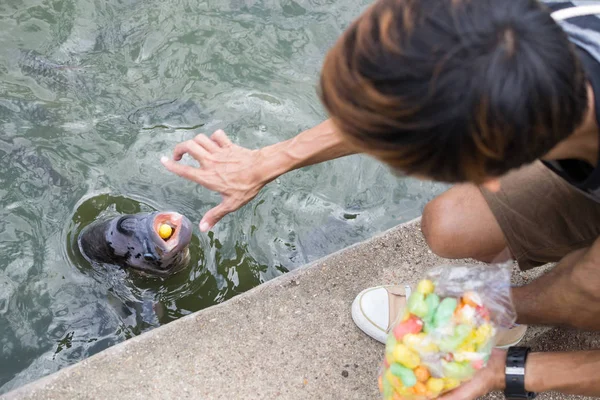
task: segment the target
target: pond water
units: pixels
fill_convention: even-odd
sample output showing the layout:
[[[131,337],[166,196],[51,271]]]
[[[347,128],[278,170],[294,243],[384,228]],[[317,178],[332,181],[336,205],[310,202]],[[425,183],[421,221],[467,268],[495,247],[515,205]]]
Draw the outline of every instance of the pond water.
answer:
[[[425,202],[442,190],[441,186],[393,177],[383,166],[366,157],[354,156],[295,171],[274,181],[243,209],[224,218],[210,234],[201,234],[196,226],[203,214],[220,201],[219,195],[168,173],[158,160],[178,143],[200,133],[223,128],[237,144],[254,149],[286,139],[326,118],[314,90],[324,54],[342,31],[370,2],[361,0],[1,0],[0,5],[0,214],[0,394],[81,360],[119,342],[190,313],[221,302],[295,268],[419,215]],[[72,245],[78,229],[101,215],[172,209],[186,215],[195,224],[190,267],[168,280],[143,278],[111,266],[93,267],[82,260]]]

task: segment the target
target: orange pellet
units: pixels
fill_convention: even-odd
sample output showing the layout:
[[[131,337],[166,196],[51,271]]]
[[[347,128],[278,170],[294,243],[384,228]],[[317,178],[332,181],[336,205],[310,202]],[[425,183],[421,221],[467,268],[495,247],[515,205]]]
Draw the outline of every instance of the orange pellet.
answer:
[[[419,382],[425,382],[429,379],[430,375],[430,374],[427,368],[421,365],[417,367],[414,371],[416,377]]]
[[[379,376],[378,380],[378,384],[380,392],[383,393],[384,389],[383,391],[383,380],[382,376]]]
[[[412,388],[415,394],[418,395],[426,395],[427,393],[427,388],[425,384],[421,382],[417,382],[413,388]]]
[[[465,303],[461,300],[458,304],[454,312],[453,317],[456,319],[460,318],[460,314],[463,307],[464,308],[466,305],[466,303]]]

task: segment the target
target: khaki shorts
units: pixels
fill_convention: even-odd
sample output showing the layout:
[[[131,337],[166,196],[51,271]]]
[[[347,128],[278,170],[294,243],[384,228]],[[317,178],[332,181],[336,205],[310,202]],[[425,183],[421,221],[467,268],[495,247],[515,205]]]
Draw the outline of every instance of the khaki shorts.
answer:
[[[600,204],[582,194],[540,162],[531,165],[510,173],[501,179],[501,189],[496,194],[482,188],[481,191],[504,234],[509,248],[523,271],[551,262],[557,262],[572,251],[590,246],[600,234]]]

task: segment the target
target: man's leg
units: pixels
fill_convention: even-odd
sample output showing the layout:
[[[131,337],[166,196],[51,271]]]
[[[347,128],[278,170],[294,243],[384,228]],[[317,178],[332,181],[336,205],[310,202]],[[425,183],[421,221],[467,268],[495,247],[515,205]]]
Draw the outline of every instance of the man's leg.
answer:
[[[424,209],[421,221],[422,232],[431,250],[437,255],[444,258],[453,259],[472,258],[483,262],[504,261],[508,260],[510,255],[503,232],[488,204],[477,186],[470,184],[462,184],[453,187],[428,203]]]
[[[551,271],[526,286],[513,289],[513,298],[518,316],[517,322],[523,324],[562,325],[581,329],[600,330],[600,243],[600,239],[593,240],[600,232],[598,217],[599,205],[564,186],[555,176],[549,174],[548,179],[556,183],[532,190],[524,190],[525,196],[533,206],[525,204],[522,200],[510,201],[518,198],[514,186],[526,186],[524,182],[504,184],[508,193],[500,194],[495,198],[486,200],[479,188],[472,185],[457,185],[433,200],[425,207],[421,223],[423,233],[433,252],[442,257],[454,259],[471,258],[486,262],[498,261],[511,257],[504,231],[510,235],[512,243],[525,243],[537,262],[561,260]],[[532,186],[542,186],[534,178],[535,168],[528,180]],[[543,195],[554,194],[554,199],[545,200]],[[493,213],[489,204],[499,203]],[[499,226],[498,219],[505,222],[504,230]],[[529,267],[530,260],[525,256],[524,263]],[[562,251],[566,256],[561,259],[557,256]],[[535,206],[536,200],[547,203]],[[523,219],[535,227],[523,224]],[[565,226],[559,224],[555,221],[565,221]],[[540,195],[534,197],[533,192],[539,191]],[[587,246],[577,250],[572,249]]]
[[[505,261],[508,255],[517,260],[521,269],[525,270],[551,262],[557,262],[575,250],[588,247],[600,236],[600,204],[580,193],[573,187],[540,163],[534,164],[512,172],[500,180],[500,189],[496,194],[472,185],[457,185],[433,200],[425,208],[422,218],[422,231],[433,252],[442,257],[454,259],[471,258],[486,262]],[[497,257],[502,253],[505,257]]]
[[[501,261],[499,256],[503,256],[503,261],[509,259],[510,255],[501,229],[479,189],[473,185],[457,185],[433,200],[425,208],[421,222],[422,231],[428,244],[434,253],[445,258],[472,258],[487,262]],[[381,342],[385,342],[387,331],[405,305],[408,290],[400,281],[400,285],[383,286],[366,289],[357,296],[352,306],[352,317],[357,326],[370,336]],[[498,345],[505,346],[512,345],[520,340],[526,331],[526,326],[521,326],[506,332]]]
[[[472,258],[487,262],[497,262],[515,258],[523,270],[551,262],[556,262],[576,250],[589,247],[600,235],[600,205],[578,192],[566,182],[538,162],[532,165],[511,173],[501,179],[501,189],[496,194],[481,190],[473,185],[457,185],[435,199],[426,206],[422,218],[422,230],[426,240],[434,253],[446,258]],[[405,301],[405,282],[399,282],[392,286],[370,288],[358,294],[352,306],[352,317],[361,330],[380,341],[385,341],[387,327],[395,320]],[[515,301],[520,322],[540,321],[546,315],[537,313],[546,301],[531,299],[544,291],[546,285],[555,285],[561,290],[572,284],[559,267],[555,273],[523,289],[515,289]],[[544,321],[577,325],[569,316],[553,318],[550,310]],[[573,254],[569,265],[574,265]],[[573,271],[586,271],[583,267]],[[588,314],[595,312],[592,306]],[[575,301],[565,301],[566,305]]]

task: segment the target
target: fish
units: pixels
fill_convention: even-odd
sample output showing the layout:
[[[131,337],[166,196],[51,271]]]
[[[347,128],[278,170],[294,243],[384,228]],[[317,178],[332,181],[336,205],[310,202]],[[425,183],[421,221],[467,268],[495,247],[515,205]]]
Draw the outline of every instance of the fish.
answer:
[[[24,74],[32,77],[45,78],[63,86],[69,84],[68,71],[81,69],[79,67],[56,63],[46,58],[41,54],[32,50],[25,50],[19,49],[17,53],[16,60],[18,66]]]
[[[9,49],[6,54],[8,55],[9,70],[18,69],[25,76],[29,77],[38,85],[46,90],[56,93],[63,93],[67,92],[81,99],[89,100],[92,93],[94,93],[94,86],[93,78],[86,73],[87,69],[85,66],[65,64],[53,61],[42,54],[33,50],[15,49]]]
[[[195,100],[182,98],[165,101],[158,101],[148,104],[129,113],[127,119],[131,124],[140,126],[144,130],[151,130],[159,128],[170,129],[175,130],[179,129],[184,130],[194,130],[203,126],[205,121],[208,117],[203,113],[200,105]]]
[[[147,276],[152,276],[168,277],[184,269],[190,262],[189,246],[192,236],[192,225],[189,219],[181,214],[172,211],[156,212],[147,213],[127,214],[107,219],[100,219],[87,226],[79,233],[77,241],[80,252],[88,262],[111,264],[130,269]],[[164,235],[163,230],[167,224],[168,235]]]

